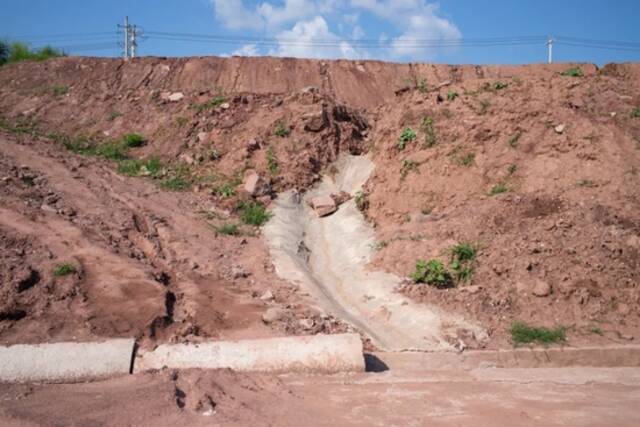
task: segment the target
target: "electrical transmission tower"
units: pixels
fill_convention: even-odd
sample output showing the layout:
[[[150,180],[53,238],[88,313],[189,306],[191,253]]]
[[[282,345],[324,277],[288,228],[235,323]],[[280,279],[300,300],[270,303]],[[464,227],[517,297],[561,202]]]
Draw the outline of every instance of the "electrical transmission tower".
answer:
[[[125,17],[124,25],[118,25],[118,29],[122,29],[124,35],[123,52],[123,56],[124,60],[132,59],[136,57],[137,48],[138,44],[138,37],[142,35],[142,30],[135,25],[130,25],[129,22],[128,17]]]

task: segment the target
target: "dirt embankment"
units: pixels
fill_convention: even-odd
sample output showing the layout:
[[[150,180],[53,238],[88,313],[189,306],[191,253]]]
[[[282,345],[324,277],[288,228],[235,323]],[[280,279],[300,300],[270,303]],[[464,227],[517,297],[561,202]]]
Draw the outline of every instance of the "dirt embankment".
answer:
[[[506,329],[513,320],[568,326],[571,343],[623,341],[639,334],[640,320],[634,307],[640,300],[638,185],[640,121],[633,113],[640,104],[640,69],[637,65],[581,66],[583,77],[562,76],[569,64],[512,67],[488,67],[400,64],[363,61],[321,61],[263,58],[142,59],[131,62],[89,58],[65,58],[39,63],[17,64],[0,68],[0,112],[6,132],[0,137],[2,210],[0,232],[3,305],[0,309],[0,341],[9,342],[135,335],[144,342],[293,333],[332,332],[349,328],[313,308],[313,301],[275,275],[266,249],[253,226],[240,226],[240,236],[222,234],[220,227],[239,223],[238,203],[249,199],[241,187],[244,176],[255,169],[271,187],[259,200],[267,205],[276,191],[309,188],[341,153],[369,154],[377,167],[365,187],[365,213],[376,227],[377,251],[372,266],[408,277],[418,259],[450,260],[447,248],[460,241],[472,242],[478,249],[471,278],[452,290],[410,284],[399,291],[488,326],[494,347],[506,345]],[[104,144],[133,132],[143,135],[147,142],[126,152],[128,159],[159,159],[164,166],[157,176],[146,169],[120,169],[123,159],[102,160],[81,144]],[[73,274],[55,275],[54,270],[66,261],[77,267]],[[417,134],[400,147],[398,139],[406,127]],[[260,316],[270,307],[266,325]]]

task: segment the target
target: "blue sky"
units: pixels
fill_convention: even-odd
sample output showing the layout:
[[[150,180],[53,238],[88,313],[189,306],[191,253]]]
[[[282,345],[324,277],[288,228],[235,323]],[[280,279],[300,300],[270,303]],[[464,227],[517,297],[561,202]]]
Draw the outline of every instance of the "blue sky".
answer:
[[[443,0],[436,2],[424,0],[96,0],[2,0],[0,19],[0,37],[26,40],[37,46],[46,42],[68,48],[71,54],[119,56],[115,29],[125,15],[146,31],[148,37],[140,42],[139,51],[142,55],[175,56],[244,54],[310,57],[378,59],[400,61],[454,63],[525,63],[546,61],[547,50],[543,40],[532,45],[468,46],[441,47],[425,46],[424,40],[457,44],[461,41],[499,37],[555,35],[592,39],[640,42],[640,0]],[[636,51],[618,51],[555,44],[554,49],[555,62],[586,61],[602,64],[607,62],[636,61],[640,60],[640,44]],[[247,40],[218,43],[211,40],[199,41],[162,38],[155,32],[219,35],[261,39],[267,45]],[[90,37],[51,37],[66,33],[106,33]],[[105,50],[84,49],[97,44]]]

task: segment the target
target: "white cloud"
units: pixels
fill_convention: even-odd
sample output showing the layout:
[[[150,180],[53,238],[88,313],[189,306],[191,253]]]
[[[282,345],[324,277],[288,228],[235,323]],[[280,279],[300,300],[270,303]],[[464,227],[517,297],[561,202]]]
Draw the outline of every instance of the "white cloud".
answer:
[[[211,0],[216,17],[225,27],[232,29],[250,29],[261,30],[264,24],[261,17],[254,11],[245,8],[242,0]]]
[[[276,56],[315,58],[355,58],[359,57],[358,52],[348,43],[330,31],[326,21],[322,16],[318,16],[308,21],[297,22],[291,30],[283,31],[275,36],[279,43],[278,48],[271,51],[270,54]],[[320,42],[327,44],[326,46],[316,44]]]
[[[259,56],[260,54],[259,50],[256,44],[247,44],[234,51],[231,55],[234,56]]]

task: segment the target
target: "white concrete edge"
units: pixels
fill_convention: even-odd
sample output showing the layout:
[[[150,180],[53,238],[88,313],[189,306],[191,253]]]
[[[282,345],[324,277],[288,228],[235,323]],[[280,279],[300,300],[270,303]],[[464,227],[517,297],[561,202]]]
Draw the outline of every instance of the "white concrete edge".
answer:
[[[363,372],[365,368],[362,342],[359,334],[344,334],[328,335],[321,334],[310,336],[297,336],[249,340],[208,342],[197,344],[162,344],[152,351],[140,353],[134,362],[134,373],[148,370],[165,368],[184,369],[194,368],[213,369],[228,368],[239,371],[271,372],[275,373],[290,372],[333,373],[342,372]]]
[[[69,342],[38,344],[20,344],[8,346],[0,346],[0,381],[7,382],[73,382],[105,378],[113,375],[130,374],[132,358],[136,341],[132,338],[121,339],[111,339],[100,342],[87,342],[79,343]]]

